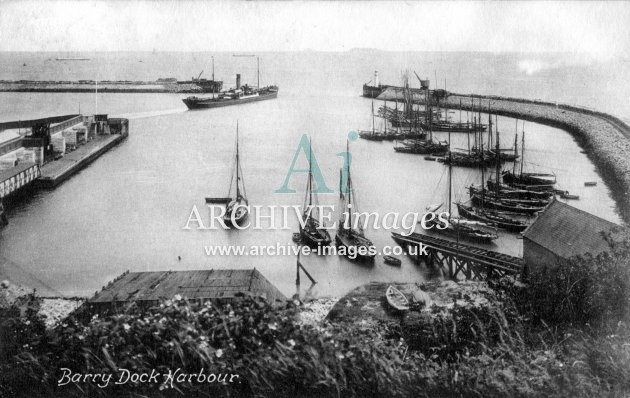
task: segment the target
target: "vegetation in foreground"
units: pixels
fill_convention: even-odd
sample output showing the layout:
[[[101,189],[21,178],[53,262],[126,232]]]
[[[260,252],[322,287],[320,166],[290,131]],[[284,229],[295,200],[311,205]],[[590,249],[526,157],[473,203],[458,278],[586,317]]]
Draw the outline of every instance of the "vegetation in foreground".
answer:
[[[21,315],[10,309],[0,315],[0,396],[206,396],[343,397],[412,396],[621,396],[630,394],[630,333],[627,327],[630,292],[630,256],[625,248],[613,256],[575,260],[558,269],[541,271],[530,275],[527,287],[505,280],[491,282],[491,286],[502,297],[495,306],[477,308],[455,307],[450,317],[436,317],[419,330],[401,320],[401,325],[330,324],[319,327],[300,325],[295,321],[298,308],[290,303],[284,309],[273,309],[261,299],[245,298],[221,308],[190,303],[178,297],[148,310],[130,309],[122,314],[92,318],[85,322],[72,319],[48,332],[33,310]],[[80,383],[57,386],[63,367],[82,374],[117,373],[122,368],[135,372],[167,372],[178,368],[184,373],[198,373],[202,367],[207,373],[240,375],[234,383],[166,383],[160,378],[157,383],[113,384],[101,389],[96,383]]]

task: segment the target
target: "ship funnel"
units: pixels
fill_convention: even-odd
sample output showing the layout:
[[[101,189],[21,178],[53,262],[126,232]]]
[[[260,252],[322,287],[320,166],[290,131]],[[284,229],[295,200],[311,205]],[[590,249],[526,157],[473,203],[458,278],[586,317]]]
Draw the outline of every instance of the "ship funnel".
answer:
[[[379,80],[378,71],[375,71],[374,76],[374,85],[377,87],[381,86],[380,85]]]
[[[240,74],[236,74],[236,89],[240,89],[241,85],[241,76]]]

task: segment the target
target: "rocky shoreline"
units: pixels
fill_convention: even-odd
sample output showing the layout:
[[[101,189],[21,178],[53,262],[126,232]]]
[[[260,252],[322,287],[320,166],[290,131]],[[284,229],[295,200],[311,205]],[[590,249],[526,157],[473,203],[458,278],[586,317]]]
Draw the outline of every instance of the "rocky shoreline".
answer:
[[[85,300],[81,298],[45,297],[38,296],[35,289],[30,288],[12,283],[7,280],[3,280],[0,284],[0,311],[13,308],[20,311],[20,316],[25,317],[27,310],[34,310],[36,313],[44,318],[44,322],[47,328],[53,328],[68,316],[72,312],[78,308]]]
[[[440,108],[459,109],[467,110],[478,109],[481,101],[482,111],[534,122],[562,129],[573,135],[584,149],[589,157],[595,164],[604,181],[610,188],[620,214],[625,223],[630,224],[630,127],[617,117],[602,112],[575,106],[507,97],[449,93],[439,102]],[[384,91],[378,98],[384,100],[402,100],[402,92],[393,87]],[[424,104],[424,97],[414,93],[414,103]]]

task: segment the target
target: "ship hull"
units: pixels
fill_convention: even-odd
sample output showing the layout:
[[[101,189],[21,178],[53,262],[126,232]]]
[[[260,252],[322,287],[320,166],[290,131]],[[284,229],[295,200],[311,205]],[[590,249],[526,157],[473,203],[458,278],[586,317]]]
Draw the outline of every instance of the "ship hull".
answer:
[[[182,100],[190,110],[206,109],[229,106],[255,102],[277,98],[278,92],[275,91],[270,93],[261,94],[257,96],[244,98],[220,100],[209,98],[206,99],[189,97]]]
[[[369,263],[373,261],[375,257],[375,253],[367,252],[359,253],[361,250],[358,248],[361,246],[368,248],[373,245],[372,242],[366,239],[364,242],[357,242],[358,239],[343,233],[338,233],[335,237],[335,245],[338,247],[345,247],[346,251],[345,256],[352,260],[359,262],[364,262]],[[355,253],[357,255],[354,259],[349,256],[351,252]]]
[[[383,92],[386,87],[386,86],[379,85],[381,86],[370,86],[364,83],[363,88],[363,97],[372,98],[376,98]]]
[[[493,225],[511,232],[522,232],[527,228],[528,224],[519,222],[510,221],[497,216],[493,217],[488,215],[482,211],[480,212],[471,207],[467,207],[459,204],[457,204],[458,210],[458,214],[463,217],[469,219],[484,222]]]

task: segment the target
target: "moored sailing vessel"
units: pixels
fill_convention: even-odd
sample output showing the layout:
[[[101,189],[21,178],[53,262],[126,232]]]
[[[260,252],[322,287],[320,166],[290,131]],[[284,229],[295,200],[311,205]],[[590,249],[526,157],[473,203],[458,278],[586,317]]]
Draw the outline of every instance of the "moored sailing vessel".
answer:
[[[342,184],[344,174],[340,171],[340,191],[342,203],[346,205],[341,207],[347,209],[341,215],[335,239],[336,246],[345,248],[345,255],[351,259],[363,261],[372,261],[376,254],[376,249],[371,240],[366,237],[359,220],[355,220],[356,228],[354,227],[352,213],[357,211],[356,200],[353,202],[354,192],[352,188],[352,182],[350,168],[348,163],[346,172],[347,180],[347,190],[344,191]],[[346,152],[349,153],[349,148]]]
[[[224,216],[224,221],[227,226],[233,226],[238,225],[246,219],[249,211],[248,206],[248,200],[246,196],[245,187],[242,175],[242,171],[240,165],[239,140],[238,122],[237,121],[236,144],[236,149],[234,173],[234,177],[231,181],[228,196],[232,199],[227,203],[226,212]],[[232,189],[232,184],[235,184],[235,194],[233,198],[230,196]]]
[[[469,221],[461,218],[453,217],[451,209],[452,205],[452,164],[449,162],[448,175],[448,220],[444,223],[438,218],[434,218],[426,224],[432,231],[459,239],[459,238],[481,243],[490,243],[498,238],[496,232],[489,230],[488,225],[481,222]],[[434,206],[426,208],[431,210],[429,211],[435,212],[441,205]],[[449,134],[449,150],[450,148],[450,132]]]
[[[482,160],[480,164],[481,178],[481,190],[480,188],[481,201],[475,202],[475,196],[471,195],[471,201],[479,207],[470,206],[463,203],[457,203],[458,210],[458,214],[462,217],[472,220],[483,222],[511,232],[521,232],[525,230],[529,224],[525,220],[504,214],[494,210],[490,210],[485,207],[485,202],[487,191],[484,187],[484,182],[485,178],[484,174],[483,155],[483,142],[481,142],[481,149],[480,153]],[[497,129],[495,155],[497,158],[495,164],[495,168],[496,181],[499,182],[500,167],[499,134]],[[496,183],[496,190],[492,192],[498,197],[501,192],[500,184]],[[491,118],[489,118],[489,126],[491,131],[492,127]]]
[[[381,85],[379,81],[378,75],[378,71],[375,71],[373,81],[369,81],[363,85],[363,96],[369,98],[375,98],[379,96],[388,86]]]
[[[300,242],[310,247],[315,248],[319,246],[328,246],[331,242],[331,237],[325,225],[320,225],[316,212],[317,206],[317,196],[313,189],[312,156],[312,144],[309,142],[309,168],[308,177],[303,216],[302,214],[303,226],[300,226],[299,237]]]
[[[556,183],[556,178],[555,174],[549,173],[536,173],[532,172],[526,173],[523,170],[524,163],[525,137],[525,132],[523,129],[522,136],[520,164],[520,171],[517,175],[515,168],[511,171],[503,171],[503,182],[509,185],[519,188],[526,189],[530,188],[537,191],[544,190],[553,190],[553,187]]]

